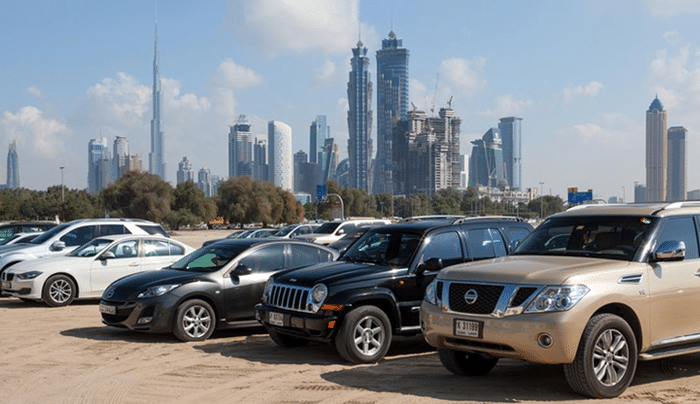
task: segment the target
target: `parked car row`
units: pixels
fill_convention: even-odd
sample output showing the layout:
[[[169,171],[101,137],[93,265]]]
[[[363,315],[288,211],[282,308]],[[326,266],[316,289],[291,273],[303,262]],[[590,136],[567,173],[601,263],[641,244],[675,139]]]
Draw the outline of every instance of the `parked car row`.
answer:
[[[41,300],[52,306],[66,304],[77,298],[95,297],[102,290],[99,310],[106,325],[148,332],[171,332],[182,341],[203,341],[216,329],[264,324],[272,340],[281,347],[296,347],[312,341],[333,344],[341,357],[352,363],[375,363],[385,356],[395,335],[423,335],[448,371],[465,376],[484,376],[504,357],[545,364],[561,364],[570,389],[580,394],[599,398],[619,396],[631,384],[638,360],[651,360],[700,351],[700,319],[691,308],[700,304],[700,202],[646,204],[576,207],[548,218],[536,229],[518,218],[493,216],[473,218],[431,217],[385,225],[333,222],[304,238],[247,238],[218,240],[153,271],[137,270],[110,283],[99,274],[128,252],[127,246],[135,248],[141,261],[147,258],[147,243],[158,240],[160,251],[174,252],[179,244],[161,235],[101,236],[76,249],[70,256],[32,259],[7,264],[1,277],[3,292],[25,299]],[[319,234],[337,234],[342,227],[345,234],[362,227],[363,232],[341,253],[318,242]],[[67,233],[76,229],[60,225],[36,238],[58,250],[67,250]],[[72,259],[98,274],[84,279],[62,268]],[[0,263],[8,263],[13,246],[0,247]],[[100,222],[93,234],[110,225]]]

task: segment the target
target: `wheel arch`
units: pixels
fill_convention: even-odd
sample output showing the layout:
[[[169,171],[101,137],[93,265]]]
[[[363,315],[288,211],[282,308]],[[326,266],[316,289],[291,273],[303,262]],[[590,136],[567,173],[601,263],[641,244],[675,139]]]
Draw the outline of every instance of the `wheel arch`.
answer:
[[[396,330],[400,328],[401,321],[400,320],[400,314],[398,311],[393,295],[385,293],[379,294],[363,294],[351,300],[350,304],[353,310],[358,307],[370,305],[377,307],[385,313],[389,319],[392,329]],[[345,315],[347,315],[346,311]]]
[[[196,299],[204,301],[211,306],[215,316],[214,327],[217,330],[221,317],[221,312],[219,306],[216,301],[216,299],[204,293],[193,293],[183,297],[178,301],[172,314],[173,318],[172,318],[170,323],[172,329],[177,319],[177,315],[178,307],[184,303],[188,301]]]
[[[640,321],[634,310],[630,307],[621,303],[610,303],[598,309],[591,317],[601,314],[611,314],[616,315],[628,323],[633,331],[635,337],[638,353],[641,349],[642,345],[642,329]]]
[[[71,274],[66,272],[57,272],[47,277],[41,288],[42,292],[49,280],[50,279],[56,276],[62,275],[67,277],[70,278],[74,285],[76,290],[75,299],[81,298],[80,297],[80,287],[78,282],[75,277]]]

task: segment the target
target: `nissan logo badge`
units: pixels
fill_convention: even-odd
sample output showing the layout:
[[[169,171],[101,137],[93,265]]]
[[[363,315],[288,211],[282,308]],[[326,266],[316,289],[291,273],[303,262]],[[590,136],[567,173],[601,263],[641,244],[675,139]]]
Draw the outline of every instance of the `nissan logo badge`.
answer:
[[[466,303],[470,305],[475,303],[476,302],[478,298],[478,293],[473,289],[469,289],[464,296],[464,299]]]

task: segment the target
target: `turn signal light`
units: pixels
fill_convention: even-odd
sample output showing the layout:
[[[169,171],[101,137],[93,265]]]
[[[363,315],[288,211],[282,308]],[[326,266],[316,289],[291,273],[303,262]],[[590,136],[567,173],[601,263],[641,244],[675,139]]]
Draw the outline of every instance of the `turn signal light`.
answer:
[[[323,306],[322,304],[321,310],[340,311],[343,309],[343,305],[335,304],[324,304]]]
[[[330,321],[329,320],[328,327],[329,329],[333,329],[336,323],[336,321],[334,320]]]

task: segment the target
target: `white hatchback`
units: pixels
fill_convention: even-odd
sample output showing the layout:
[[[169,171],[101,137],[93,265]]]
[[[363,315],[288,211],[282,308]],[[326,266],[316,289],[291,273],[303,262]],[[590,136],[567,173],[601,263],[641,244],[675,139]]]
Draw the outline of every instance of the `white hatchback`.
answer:
[[[111,235],[96,238],[76,249],[64,256],[51,256],[20,262],[12,266],[1,274],[1,287],[4,294],[17,297],[23,300],[42,301],[51,307],[68,305],[75,299],[99,299],[108,285],[123,276],[142,271],[159,269],[169,265],[193,251],[192,247],[174,240],[160,236],[130,235]]]

